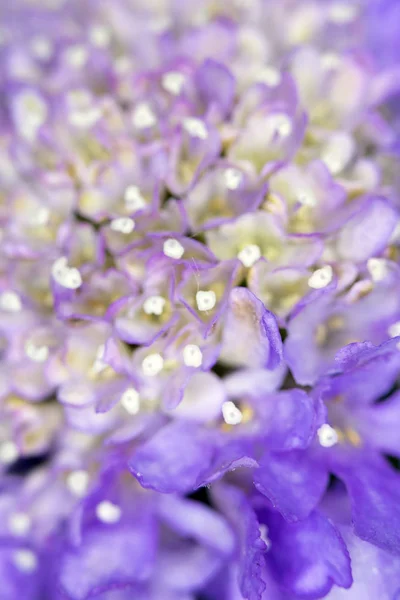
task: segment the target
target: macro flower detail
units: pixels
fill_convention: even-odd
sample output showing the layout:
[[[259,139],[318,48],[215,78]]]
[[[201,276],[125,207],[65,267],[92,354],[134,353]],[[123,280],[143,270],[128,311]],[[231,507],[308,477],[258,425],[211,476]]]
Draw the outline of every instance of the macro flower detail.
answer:
[[[400,81],[399,10],[395,0],[225,0],[151,0],[15,0],[0,6],[0,268],[0,600],[340,600],[396,600],[400,595],[400,294],[399,99]]]

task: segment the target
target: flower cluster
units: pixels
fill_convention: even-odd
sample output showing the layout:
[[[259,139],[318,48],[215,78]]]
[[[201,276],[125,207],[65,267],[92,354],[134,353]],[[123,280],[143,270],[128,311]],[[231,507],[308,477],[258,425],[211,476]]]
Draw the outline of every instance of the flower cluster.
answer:
[[[391,0],[15,0],[0,5],[0,220],[0,598],[4,600],[300,600],[304,598],[394,600],[400,592],[400,388],[400,188],[397,168],[400,145],[400,91],[399,4]]]

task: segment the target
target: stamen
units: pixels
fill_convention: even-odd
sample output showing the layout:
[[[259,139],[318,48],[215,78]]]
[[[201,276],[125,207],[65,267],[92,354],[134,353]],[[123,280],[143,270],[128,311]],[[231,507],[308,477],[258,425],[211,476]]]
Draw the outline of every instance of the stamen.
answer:
[[[237,189],[242,181],[243,177],[242,173],[238,170],[234,168],[229,168],[225,170],[224,175],[225,184],[228,189],[233,190]]]
[[[321,446],[328,448],[334,446],[338,441],[338,435],[334,428],[332,428],[329,424],[325,423],[317,430],[317,433]]]
[[[52,275],[55,281],[60,285],[68,289],[75,289],[79,288],[82,284],[82,278],[80,273],[78,269],[68,267],[67,258],[65,257],[61,257],[56,260],[51,269]]]
[[[158,353],[154,353],[149,355],[143,360],[142,365],[142,370],[145,376],[155,376],[159,374],[162,370],[164,365],[164,360],[162,356]]]
[[[98,519],[104,523],[109,524],[115,524],[120,520],[122,512],[120,507],[107,500],[100,502],[96,507],[96,515]]]
[[[180,259],[183,255],[185,251],[184,247],[180,243],[177,239],[169,238],[164,242],[163,247],[163,253],[170,258],[176,259]]]
[[[163,297],[159,296],[152,296],[147,298],[143,305],[144,312],[148,315],[155,315],[160,316],[165,308],[166,301]]]
[[[227,424],[232,425],[237,425],[242,421],[243,417],[242,413],[238,407],[231,401],[225,401],[222,406],[222,412],[224,420]]]
[[[184,347],[183,352],[183,356],[184,364],[189,367],[197,368],[201,366],[203,357],[201,349],[197,345],[189,344]]]
[[[31,520],[29,516],[25,513],[20,512],[16,512],[11,514],[8,521],[8,526],[11,533],[16,536],[25,536],[30,529],[31,525]]]
[[[140,408],[140,398],[139,394],[135,389],[131,387],[126,389],[122,395],[121,400],[121,404],[129,414],[134,415],[138,413]]]
[[[204,122],[199,119],[191,117],[183,119],[183,126],[186,131],[193,137],[197,137],[204,140],[208,138],[208,132]]]
[[[242,249],[238,254],[238,258],[242,263],[245,267],[249,268],[253,266],[257,262],[261,256],[261,251],[258,245],[253,244],[249,244]]]
[[[132,233],[135,227],[135,221],[128,217],[120,217],[122,218],[117,218],[111,221],[110,228],[114,231],[122,233],[126,235]]]
[[[13,291],[5,291],[0,294],[0,308],[5,311],[15,313],[21,311],[22,307],[21,301],[18,295]]]
[[[181,72],[171,71],[173,72],[165,73],[162,77],[161,84],[164,89],[174,95],[179,95],[182,89],[183,85],[185,81],[185,77]]]
[[[147,203],[144,197],[141,193],[139,187],[135,185],[131,185],[126,188],[124,195],[124,201],[127,208],[132,212],[140,210],[146,207]]]
[[[31,550],[25,549],[18,549],[13,554],[13,561],[16,567],[21,571],[25,573],[31,573],[35,571],[37,567],[38,562],[37,557]]]
[[[316,270],[311,276],[308,281],[309,286],[314,289],[321,289],[325,287],[332,281],[333,277],[333,268],[329,265],[328,265]]]
[[[136,129],[143,129],[151,127],[155,125],[157,121],[156,117],[150,106],[147,103],[143,102],[138,104],[134,110],[132,116],[132,123]]]
[[[83,470],[75,470],[68,474],[67,479],[67,486],[71,493],[76,496],[80,498],[84,497],[86,493],[88,487],[89,481],[89,475],[87,471]]]
[[[201,290],[196,293],[196,303],[199,311],[203,312],[211,310],[215,307],[216,303],[216,296],[215,292],[211,290],[207,291],[201,291]]]

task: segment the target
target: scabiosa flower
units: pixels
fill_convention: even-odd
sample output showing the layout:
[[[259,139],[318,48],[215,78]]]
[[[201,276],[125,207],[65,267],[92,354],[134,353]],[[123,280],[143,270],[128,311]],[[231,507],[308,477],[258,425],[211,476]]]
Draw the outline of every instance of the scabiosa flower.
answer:
[[[400,340],[399,115],[400,65],[398,7],[394,0],[226,0],[159,0],[16,0],[1,5],[0,50],[0,270],[0,595],[2,600],[300,600],[306,598],[395,600],[400,594],[400,437]]]

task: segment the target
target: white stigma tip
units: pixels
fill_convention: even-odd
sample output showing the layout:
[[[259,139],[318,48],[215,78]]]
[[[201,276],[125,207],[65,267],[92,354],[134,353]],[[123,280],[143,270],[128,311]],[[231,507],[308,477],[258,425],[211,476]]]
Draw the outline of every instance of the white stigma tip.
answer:
[[[101,25],[94,25],[89,31],[89,39],[92,44],[93,45],[100,48],[104,48],[108,46],[110,42],[111,38],[110,31],[109,29]]]
[[[160,316],[163,312],[166,302],[164,298],[160,296],[151,296],[144,301],[143,308],[144,312],[148,315],[153,315]]]
[[[20,311],[22,307],[21,301],[19,297],[15,292],[11,291],[5,291],[0,294],[0,308],[5,311],[15,313]]]
[[[88,487],[89,481],[89,474],[84,470],[75,470],[68,474],[67,481],[67,486],[70,492],[74,495],[80,498],[84,497]]]
[[[31,525],[31,521],[30,517],[26,514],[21,512],[17,512],[11,514],[8,520],[8,527],[11,533],[16,536],[25,536],[29,532]]]
[[[208,136],[208,132],[204,122],[196,118],[188,117],[183,120],[183,127],[191,136],[196,137],[205,140]]]
[[[25,345],[25,353],[32,361],[40,363],[44,362],[48,359],[49,353],[49,348],[46,346],[36,346],[33,342],[29,341]]]
[[[370,258],[367,262],[367,267],[373,281],[377,282],[383,280],[387,276],[388,272],[388,266],[386,260],[382,258]]]
[[[225,401],[222,406],[222,414],[225,422],[230,425],[235,425],[239,424],[242,420],[243,416],[239,408],[231,401]]]
[[[257,262],[261,256],[261,252],[260,247],[254,244],[251,244],[244,247],[238,254],[238,258],[242,263],[245,267],[249,268],[253,266]]]
[[[135,221],[128,217],[123,217],[112,220],[110,224],[110,227],[113,231],[118,232],[125,234],[131,234],[135,227]]]
[[[84,46],[76,45],[75,46],[71,46],[66,50],[65,54],[66,60],[69,66],[73,68],[78,69],[82,68],[86,63],[88,59],[88,51]]]
[[[282,78],[280,72],[276,69],[272,67],[267,67],[260,69],[256,76],[256,81],[261,83],[265,83],[267,85],[271,87],[275,87],[281,83]]]
[[[316,270],[310,277],[308,280],[308,284],[311,288],[316,289],[321,289],[325,287],[332,281],[333,277],[333,268],[329,265],[328,265]]]
[[[121,397],[121,403],[123,407],[129,414],[134,415],[138,413],[140,408],[140,397],[138,392],[133,388],[127,388],[124,392]]]
[[[18,454],[18,449],[15,443],[11,441],[5,441],[0,446],[0,463],[6,464],[10,464],[14,462],[18,457],[19,453]]]
[[[328,10],[328,17],[330,21],[336,24],[347,24],[353,22],[357,15],[357,7],[348,3],[342,2],[338,2],[333,4],[332,4]]]
[[[155,125],[157,121],[156,117],[151,108],[147,103],[141,103],[137,105],[132,114],[132,123],[136,129],[143,129],[151,127]]]
[[[63,287],[70,289],[75,289],[79,288],[82,284],[82,278],[80,273],[78,269],[69,267],[67,261],[66,257],[60,257],[53,265],[51,271],[53,277],[56,282]]]
[[[216,303],[216,296],[215,292],[211,290],[207,291],[201,291],[201,290],[196,293],[196,303],[199,311],[203,312],[211,310],[215,307]]]
[[[225,170],[224,175],[224,179],[226,187],[231,190],[236,190],[239,186],[243,178],[243,177],[242,173],[238,170],[234,168],[229,168]]]
[[[185,81],[185,77],[182,73],[178,72],[168,72],[170,73],[165,73],[162,77],[161,83],[163,88],[170,93],[174,95],[179,95],[182,89],[183,85]]]
[[[155,376],[159,374],[162,370],[164,365],[164,360],[162,356],[158,353],[154,353],[149,355],[143,360],[142,365],[142,370],[145,376]]]
[[[106,500],[99,503],[96,507],[96,515],[98,519],[104,523],[109,524],[115,524],[120,520],[121,516],[121,512],[122,512],[120,507]]]
[[[201,350],[197,345],[189,344],[184,347],[183,352],[183,360],[185,365],[189,367],[197,368],[201,366],[203,357]]]
[[[338,436],[334,428],[333,428],[328,424],[324,423],[317,431],[317,433],[319,440],[320,445],[327,448],[334,446],[338,441]]]
[[[390,326],[388,329],[388,333],[391,338],[400,336],[400,321],[398,321]]]
[[[18,549],[13,554],[13,562],[16,567],[21,571],[25,573],[31,573],[35,571],[37,567],[37,558],[35,554],[31,550],[25,549]]]
[[[141,193],[139,188],[135,185],[131,185],[126,188],[124,195],[124,201],[127,209],[133,212],[143,209],[147,205],[146,201],[144,197]]]
[[[170,258],[176,259],[180,259],[183,255],[185,250],[178,240],[171,238],[165,241],[163,245],[163,253]]]

